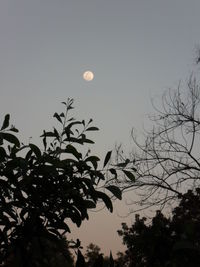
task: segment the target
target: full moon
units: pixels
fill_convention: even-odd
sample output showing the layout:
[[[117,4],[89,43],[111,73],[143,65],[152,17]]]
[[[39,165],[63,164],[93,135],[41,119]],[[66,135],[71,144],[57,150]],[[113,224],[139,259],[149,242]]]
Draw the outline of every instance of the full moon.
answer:
[[[88,81],[92,81],[94,77],[94,75],[92,71],[85,71],[83,74],[83,76],[84,80]]]

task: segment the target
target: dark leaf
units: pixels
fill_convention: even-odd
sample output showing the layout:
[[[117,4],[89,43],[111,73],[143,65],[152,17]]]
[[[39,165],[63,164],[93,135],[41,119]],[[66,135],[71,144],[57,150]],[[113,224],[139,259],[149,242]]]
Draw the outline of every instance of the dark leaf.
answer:
[[[110,209],[110,212],[113,212],[113,207],[112,203],[110,199],[105,193],[98,191],[96,191],[96,193],[97,197],[102,199],[106,206],[109,211]]]
[[[68,122],[76,120],[72,117],[66,121],[68,121]]]
[[[46,151],[47,145],[46,137],[43,138],[43,143],[45,151]]]
[[[109,169],[109,170],[111,173],[112,174],[116,177],[114,178],[117,178],[117,171],[113,168]]]
[[[67,137],[62,141],[64,142],[68,141],[66,142],[75,142],[80,143],[76,140],[80,140],[79,139],[74,137],[70,137],[70,135],[68,134],[66,134]],[[62,135],[63,135],[63,134],[62,133]]]
[[[116,197],[121,200],[122,198],[122,194],[120,189],[116,186],[110,185],[111,186],[107,186],[106,189],[107,189]]]
[[[39,136],[42,137],[56,137],[56,134],[53,132],[46,132],[44,131],[43,135]]]
[[[94,141],[93,141],[89,139],[85,139],[87,138],[81,140],[83,141],[81,142],[85,143],[94,144]]]
[[[100,129],[96,127],[90,127],[85,130],[87,131],[98,131]]]
[[[9,125],[10,115],[8,114],[6,114],[4,118],[4,121],[2,126],[1,129],[2,130],[8,127]]]
[[[10,131],[15,132],[19,132],[18,129],[16,129],[13,125],[10,129]]]
[[[115,166],[125,168],[128,164],[130,161],[129,159],[126,159],[126,161],[118,164]]]
[[[95,173],[94,174],[99,178],[99,182],[101,180],[105,180],[105,175],[100,171],[95,171]]]
[[[31,150],[29,150],[26,155],[25,158],[27,160],[29,160],[31,157],[33,151]]]
[[[82,124],[82,122],[78,121],[73,122],[69,123],[65,128],[65,131],[67,131],[74,125]]]
[[[65,117],[64,113],[63,112],[58,116],[62,117]]]
[[[88,161],[92,163],[94,167],[95,171],[97,168],[97,161],[101,160],[96,156],[91,156],[87,158],[86,157],[85,162],[89,162]]]
[[[68,110],[73,109],[75,108],[71,105],[67,107]]]
[[[7,141],[14,144],[15,145],[17,146],[15,147],[20,147],[20,143],[17,137],[11,134],[7,133],[0,133],[1,137]]]
[[[33,144],[29,144],[30,147],[32,151],[33,151],[37,158],[40,158],[41,156],[41,152],[39,148],[35,145]]]
[[[54,128],[54,132],[55,136],[56,137],[59,142],[60,140],[60,136],[57,130],[55,129],[57,128]]]
[[[54,113],[53,117],[54,117],[61,123],[62,123],[62,119],[61,119],[59,114],[58,113]]]
[[[129,171],[125,170],[122,170],[127,177],[132,181],[135,182],[135,177],[133,173]]]
[[[63,150],[67,153],[70,153],[76,157],[78,159],[82,158],[82,154],[77,151],[75,147],[69,144],[70,145],[67,145],[65,150]]]
[[[99,161],[101,159],[96,156],[91,156],[87,158],[86,157],[85,161],[92,161],[90,162],[95,161]]]
[[[66,138],[62,141],[67,142],[65,141],[70,142],[78,143],[82,145],[83,143],[82,139],[80,139],[73,137],[68,137]]]
[[[103,167],[105,167],[107,164],[111,157],[112,151],[108,151],[105,158]]]

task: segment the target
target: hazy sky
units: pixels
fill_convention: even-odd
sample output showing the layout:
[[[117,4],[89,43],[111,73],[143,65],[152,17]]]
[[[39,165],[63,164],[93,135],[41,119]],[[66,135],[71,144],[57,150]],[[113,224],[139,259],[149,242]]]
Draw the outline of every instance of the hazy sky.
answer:
[[[128,146],[130,142],[130,131],[133,126],[141,130],[145,119],[152,110],[150,101],[151,97],[160,96],[166,88],[176,87],[181,79],[185,82],[194,67],[195,49],[200,43],[200,0],[194,0],[59,0],[0,0],[0,111],[1,117],[7,113],[11,113],[13,122],[20,130],[25,143],[31,135],[36,143],[43,129],[52,128],[53,122],[51,118],[54,112],[63,108],[59,103],[70,97],[75,98],[75,115],[81,119],[93,118],[96,125],[102,130],[94,136],[96,144],[93,150],[103,156],[108,150],[113,148],[115,143],[123,142]],[[116,231],[123,220],[116,215],[128,209],[117,202],[115,206],[115,212],[112,216],[107,213],[91,214],[91,220],[85,223],[79,232],[74,233],[75,239],[79,234],[85,246],[91,241],[102,247],[107,255],[110,249],[114,251],[121,249],[120,240],[117,236]],[[82,78],[82,73],[88,69],[92,70],[96,76],[92,82],[85,82]],[[132,218],[128,217],[126,221],[131,222]]]

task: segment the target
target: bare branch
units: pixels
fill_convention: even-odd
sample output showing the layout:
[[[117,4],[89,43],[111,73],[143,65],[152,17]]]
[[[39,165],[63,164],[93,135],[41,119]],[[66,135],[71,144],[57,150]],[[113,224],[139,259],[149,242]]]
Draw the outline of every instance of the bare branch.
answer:
[[[120,181],[120,186],[126,191],[134,190],[140,196],[140,200],[135,202],[147,206],[156,205],[163,206],[172,202],[188,190],[200,185],[200,152],[199,148],[200,138],[200,89],[197,84],[196,79],[191,76],[187,85],[187,90],[182,92],[180,84],[176,90],[170,89],[163,94],[160,108],[153,103],[156,114],[150,117],[154,127],[150,130],[145,130],[143,136],[143,142],[140,143],[132,130],[132,137],[134,146],[130,156],[137,170],[135,182]],[[120,148],[117,153],[120,155]]]

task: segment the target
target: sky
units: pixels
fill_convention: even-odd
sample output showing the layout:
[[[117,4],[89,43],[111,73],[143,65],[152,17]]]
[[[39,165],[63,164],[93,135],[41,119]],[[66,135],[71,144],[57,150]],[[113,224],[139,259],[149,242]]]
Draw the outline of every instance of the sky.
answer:
[[[131,141],[130,132],[133,127],[140,131],[147,122],[147,116],[152,113],[151,99],[161,96],[166,89],[171,87],[176,88],[181,79],[185,83],[195,67],[194,64],[196,49],[200,44],[200,0],[194,0],[64,0],[0,0],[0,113],[2,120],[5,114],[10,113],[12,122],[20,131],[20,136],[26,144],[32,136],[32,142],[39,142],[38,136],[42,133],[42,129],[51,129],[53,125],[52,115],[57,111],[63,111],[60,102],[64,101],[69,97],[75,100],[75,107],[74,114],[79,119],[88,119],[93,118],[95,125],[101,130],[92,137],[96,143],[92,151],[102,157],[118,143],[122,143],[131,151]],[[104,211],[90,214],[90,220],[84,223],[80,229],[73,228],[72,237],[81,239],[85,247],[90,242],[94,242],[101,247],[103,252],[108,255],[110,250],[114,252],[124,249],[116,232],[122,221],[133,222],[133,217],[122,218],[118,215],[127,215],[126,196],[123,201],[114,203],[114,214]],[[90,82],[83,81],[82,75],[85,70],[91,70],[94,74],[94,80]],[[130,197],[134,198],[134,191]]]

